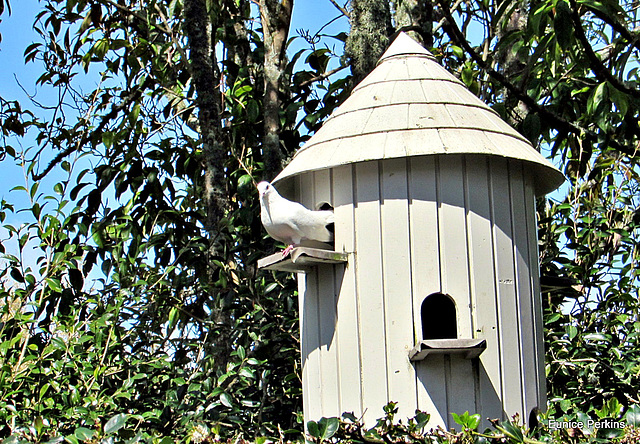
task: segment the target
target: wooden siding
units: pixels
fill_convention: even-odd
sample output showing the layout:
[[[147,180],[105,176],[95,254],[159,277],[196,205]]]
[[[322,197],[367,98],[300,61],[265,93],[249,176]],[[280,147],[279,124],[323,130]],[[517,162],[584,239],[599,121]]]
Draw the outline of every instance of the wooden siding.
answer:
[[[382,408],[388,401],[398,402],[400,419],[412,416],[416,408],[432,414],[431,426],[455,427],[450,413],[477,412],[484,418],[504,418],[517,412],[526,417],[533,406],[545,406],[544,373],[538,271],[533,179],[520,161],[491,157],[446,155],[365,162],[302,175],[297,179],[298,195],[306,206],[313,207],[322,200],[334,204],[336,220],[336,250],[350,254],[347,265],[319,266],[315,271],[299,276],[301,316],[304,410],[306,420],[352,412],[370,424],[383,415]],[[487,349],[478,359],[468,360],[458,356],[429,356],[423,361],[410,363],[407,352],[422,338],[421,303],[432,293],[446,293],[455,300],[459,338],[478,338],[487,340]]]

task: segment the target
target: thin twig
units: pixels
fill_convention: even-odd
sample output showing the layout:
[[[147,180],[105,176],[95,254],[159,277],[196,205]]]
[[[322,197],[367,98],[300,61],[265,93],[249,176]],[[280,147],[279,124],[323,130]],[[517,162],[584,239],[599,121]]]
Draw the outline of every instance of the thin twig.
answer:
[[[448,36],[465,50],[469,55],[478,65],[482,69],[501,84],[528,107],[537,113],[544,119],[553,123],[553,125],[557,130],[579,135],[586,135],[597,140],[598,134],[595,132],[571,122],[547,109],[508,80],[505,75],[495,70],[473,49],[460,30],[451,15],[451,11],[444,4],[444,0],[438,0],[448,25],[444,29]],[[607,142],[609,146],[630,156],[634,156],[638,153],[636,148],[621,144],[614,139],[608,138]]]
[[[329,0],[343,15],[350,19],[350,14],[348,10],[344,7],[339,5],[336,0]]]
[[[432,32],[434,33],[438,30],[443,26],[447,19],[446,17],[443,17],[434,28]],[[455,11],[462,4],[463,0],[457,0],[456,2],[451,9],[451,12]]]
[[[115,7],[117,9],[127,14],[132,15],[151,26],[153,26],[159,29],[163,32],[167,34],[171,33],[170,29],[162,27],[157,24],[153,24],[149,22],[149,21],[146,17],[134,10],[126,7],[112,0],[93,0],[99,3]]]
[[[189,73],[192,73],[192,68],[190,64],[185,62],[189,60],[189,59],[183,47],[181,46],[176,38],[172,28],[171,28],[167,18],[163,12],[157,4],[155,4],[154,7],[156,11],[159,15],[165,26],[171,39],[178,50],[186,66]]]
[[[329,71],[300,83],[299,87],[304,87],[309,85],[318,81],[324,80],[334,74],[348,67],[348,65],[344,65]]]
[[[91,134],[100,134],[110,121],[118,116],[120,112],[128,108],[130,104],[139,99],[151,82],[151,77],[147,77],[142,85],[136,86],[129,96],[125,97],[123,101],[113,106],[110,112],[103,116],[99,124],[90,134],[86,134],[79,140],[77,144],[68,147],[56,155],[54,158],[41,173],[33,173],[33,179],[36,181],[40,180],[50,172],[55,166],[72,153],[91,141]]]
[[[602,62],[593,49],[585,33],[577,10],[578,6],[574,0],[570,0],[572,10],[571,13],[571,17],[574,24],[574,30],[576,37],[582,46],[588,59],[590,60],[590,68],[597,77],[610,83],[617,89],[636,98],[640,98],[640,93],[638,90],[629,87],[620,81]]]

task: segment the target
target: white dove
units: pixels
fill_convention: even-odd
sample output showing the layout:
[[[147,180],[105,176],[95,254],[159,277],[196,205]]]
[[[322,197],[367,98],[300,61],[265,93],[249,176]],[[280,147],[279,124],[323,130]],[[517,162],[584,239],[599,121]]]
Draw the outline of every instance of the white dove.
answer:
[[[257,185],[259,193],[261,212],[261,221],[267,232],[273,238],[289,245],[281,254],[285,257],[293,248],[302,244],[312,244],[316,242],[333,242],[333,230],[334,216],[333,211],[324,210],[314,211],[308,209],[299,203],[290,201],[282,197],[271,183],[264,181]]]

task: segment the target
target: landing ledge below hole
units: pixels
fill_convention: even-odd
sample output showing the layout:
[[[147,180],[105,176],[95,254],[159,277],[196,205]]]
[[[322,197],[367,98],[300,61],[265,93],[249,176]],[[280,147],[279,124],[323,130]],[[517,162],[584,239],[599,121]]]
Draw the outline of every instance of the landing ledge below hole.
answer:
[[[433,339],[431,340],[424,340],[418,343],[409,353],[409,359],[412,361],[419,361],[425,359],[428,355],[439,354],[462,354],[467,359],[477,358],[486,348],[486,339]]]
[[[307,272],[314,266],[324,264],[331,264],[346,263],[348,259],[348,254],[329,250],[304,247],[295,247],[288,255],[283,257],[281,252],[276,253],[258,260],[258,269],[275,270],[291,272]]]

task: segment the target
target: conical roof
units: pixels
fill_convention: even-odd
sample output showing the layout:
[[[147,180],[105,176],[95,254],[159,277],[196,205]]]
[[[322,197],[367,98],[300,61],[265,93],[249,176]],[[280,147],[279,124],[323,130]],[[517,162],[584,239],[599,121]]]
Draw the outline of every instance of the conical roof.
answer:
[[[355,88],[350,96],[296,154],[287,167],[277,176],[276,181],[308,172],[364,161],[425,155],[460,154],[483,154],[519,159],[529,164],[535,171],[536,194],[540,195],[552,191],[564,181],[564,176],[521,135],[500,118],[498,114],[467,89],[464,84],[442,67],[429,52],[405,33],[400,33],[381,58],[376,68]]]

